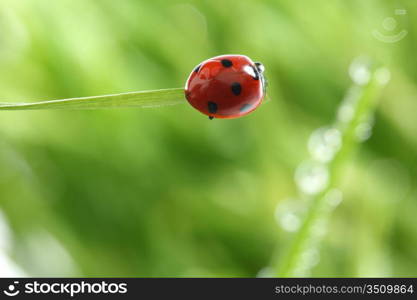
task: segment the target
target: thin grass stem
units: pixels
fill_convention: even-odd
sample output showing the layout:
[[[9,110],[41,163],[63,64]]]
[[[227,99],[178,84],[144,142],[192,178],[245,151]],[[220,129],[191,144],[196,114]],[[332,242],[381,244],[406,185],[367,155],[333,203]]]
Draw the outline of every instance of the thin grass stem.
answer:
[[[182,103],[185,103],[184,90],[183,88],[174,88],[172,89],[167,89],[132,92],[108,95],[74,98],[26,103],[0,103],[0,110],[28,110],[51,109],[104,109],[111,108],[134,107],[144,108],[149,107],[156,107],[174,105]]]

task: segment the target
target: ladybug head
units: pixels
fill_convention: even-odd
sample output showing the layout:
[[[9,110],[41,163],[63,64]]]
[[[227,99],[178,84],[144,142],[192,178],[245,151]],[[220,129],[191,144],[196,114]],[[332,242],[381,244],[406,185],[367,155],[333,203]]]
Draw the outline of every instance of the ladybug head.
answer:
[[[265,71],[265,68],[262,63],[258,62],[255,62],[255,66],[258,72],[261,74]]]
[[[262,82],[264,94],[266,93],[266,90],[268,83],[267,79],[266,79],[264,74],[265,68],[263,64],[259,62],[255,62],[255,67],[258,72]]]

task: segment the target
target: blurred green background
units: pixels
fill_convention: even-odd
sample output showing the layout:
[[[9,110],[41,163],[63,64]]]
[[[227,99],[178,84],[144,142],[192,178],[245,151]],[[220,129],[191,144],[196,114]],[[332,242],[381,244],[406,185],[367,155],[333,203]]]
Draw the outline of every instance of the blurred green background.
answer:
[[[338,107],[351,83],[348,73],[349,64],[358,56],[366,56],[389,67],[392,79],[382,94],[376,113],[373,134],[343,169],[343,201],[333,214],[320,248],[321,257],[310,276],[417,276],[417,270],[417,55],[417,26],[413,21],[417,8],[416,1],[306,1],[224,1],[32,0],[1,0],[0,5],[0,102],[12,102],[54,99],[183,86],[189,73],[199,62],[213,56],[229,53],[244,54],[265,65],[270,100],[250,116],[234,120],[209,120],[187,104],[150,109],[122,109],[95,111],[0,112],[0,276],[256,276],[287,248],[292,235],[281,228],[275,214],[277,204],[298,195],[293,173],[309,155],[306,145],[311,132],[334,121]],[[406,30],[406,36],[394,43],[375,38],[375,30],[389,37]],[[406,14],[395,14],[401,8]]]

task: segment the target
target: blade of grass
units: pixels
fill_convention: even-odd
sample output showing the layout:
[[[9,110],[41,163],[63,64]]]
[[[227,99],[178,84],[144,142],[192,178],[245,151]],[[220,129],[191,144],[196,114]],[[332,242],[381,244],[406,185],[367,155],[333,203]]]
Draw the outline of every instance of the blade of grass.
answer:
[[[171,89],[167,89],[132,92],[117,94],[75,98],[27,103],[0,103],[0,110],[27,110],[50,109],[101,109],[110,108],[133,107],[138,107],[142,108],[149,107],[156,107],[180,104],[181,103],[185,103],[184,90],[183,88],[175,88]]]
[[[295,234],[293,241],[290,245],[286,254],[277,262],[273,263],[277,271],[277,275],[283,277],[306,276],[304,271],[308,271],[309,267],[302,266],[306,254],[310,248],[317,247],[317,242],[320,238],[321,231],[319,227],[327,222],[332,210],[331,205],[328,200],[328,196],[336,188],[344,169],[344,165],[349,159],[358,146],[359,142],[356,135],[358,126],[370,117],[374,111],[382,88],[388,81],[383,79],[386,74],[387,70],[380,68],[372,72],[370,70],[370,79],[366,84],[360,85],[357,84],[352,87],[356,92],[350,102],[353,114],[351,118],[347,120],[337,120],[333,127],[340,131],[341,137],[341,147],[332,160],[328,162],[326,166],[328,170],[329,176],[327,187],[315,195],[310,200],[310,205],[298,231]]]

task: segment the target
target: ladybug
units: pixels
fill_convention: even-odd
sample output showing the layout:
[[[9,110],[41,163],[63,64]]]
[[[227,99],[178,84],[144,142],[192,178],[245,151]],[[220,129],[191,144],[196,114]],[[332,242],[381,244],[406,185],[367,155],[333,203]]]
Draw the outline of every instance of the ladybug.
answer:
[[[242,55],[222,55],[205,60],[192,71],[186,83],[185,90],[185,95],[187,100],[193,107],[209,117],[210,119],[217,118],[229,119],[243,116],[255,110],[261,104],[266,92],[266,82],[263,74],[264,68],[262,64],[257,62],[253,62],[249,57]]]

